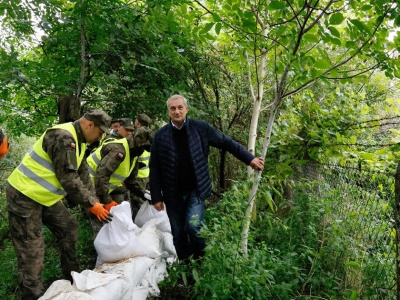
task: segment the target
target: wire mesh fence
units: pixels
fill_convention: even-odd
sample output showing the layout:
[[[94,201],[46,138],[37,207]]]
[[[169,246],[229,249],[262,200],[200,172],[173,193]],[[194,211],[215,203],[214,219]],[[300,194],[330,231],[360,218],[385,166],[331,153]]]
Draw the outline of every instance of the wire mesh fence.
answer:
[[[318,257],[320,272],[338,279],[339,284],[343,290],[351,290],[357,295],[357,299],[400,299],[398,295],[397,274],[396,268],[398,258],[397,251],[398,247],[395,196],[395,175],[368,171],[358,167],[327,165],[310,163],[299,168],[293,178],[298,188],[308,183],[308,192],[313,198],[325,202],[325,213],[321,224],[325,229],[321,235],[321,245],[322,249]]]

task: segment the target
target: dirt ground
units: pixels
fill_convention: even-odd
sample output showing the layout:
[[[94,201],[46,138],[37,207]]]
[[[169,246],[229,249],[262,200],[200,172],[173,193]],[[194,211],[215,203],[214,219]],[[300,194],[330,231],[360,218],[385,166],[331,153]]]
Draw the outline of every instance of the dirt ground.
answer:
[[[160,296],[156,298],[152,298],[150,299],[157,300],[186,300],[191,299],[190,296],[190,288],[180,284],[177,284],[179,285],[168,287],[164,287],[161,289]]]

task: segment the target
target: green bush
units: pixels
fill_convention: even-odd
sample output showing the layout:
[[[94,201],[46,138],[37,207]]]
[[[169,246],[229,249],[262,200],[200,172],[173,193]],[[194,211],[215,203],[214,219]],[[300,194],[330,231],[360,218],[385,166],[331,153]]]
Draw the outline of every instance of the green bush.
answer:
[[[354,213],[346,212],[340,219],[338,214],[343,210],[335,199],[340,196],[340,189],[321,194],[321,190],[312,185],[306,183],[294,186],[294,196],[290,210],[282,214],[271,211],[270,205],[258,205],[264,209],[257,212],[257,219],[253,220],[248,243],[248,258],[241,253],[241,237],[244,217],[250,188],[245,184],[240,184],[225,194],[221,202],[206,211],[206,225],[202,232],[207,241],[206,255],[202,264],[198,267],[199,279],[194,288],[194,299],[310,299],[316,298],[329,299],[377,299],[393,296],[393,291],[384,290],[380,291],[376,288],[383,278],[393,278],[393,260],[387,258],[388,253],[379,259],[379,255],[366,257],[357,228],[359,220],[354,218]],[[361,221],[368,222],[377,236],[390,229],[388,222],[376,222],[385,218],[380,207],[375,212],[360,216]],[[387,274],[374,274],[372,270],[377,270],[376,266],[385,260]],[[355,200],[349,199],[343,202],[343,206],[349,206]],[[353,192],[352,197],[359,198]],[[344,218],[349,213],[349,219]]]

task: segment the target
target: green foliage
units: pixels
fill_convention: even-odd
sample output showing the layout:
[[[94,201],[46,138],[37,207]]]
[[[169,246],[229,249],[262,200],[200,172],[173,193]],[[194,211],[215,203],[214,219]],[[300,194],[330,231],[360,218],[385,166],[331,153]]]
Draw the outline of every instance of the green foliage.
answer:
[[[243,202],[247,195],[248,190],[244,186],[241,190],[237,189],[231,194],[225,196],[223,201],[216,207],[209,209],[207,219],[207,225],[204,232],[208,242],[206,250],[207,255],[202,263],[200,275],[200,280],[195,287],[196,295],[196,299],[209,299],[210,297],[214,299],[268,299],[268,295],[272,295],[268,291],[270,285],[274,279],[270,268],[271,261],[265,259],[268,255],[269,248],[262,244],[251,252],[248,259],[243,258],[240,252],[240,233],[243,221],[245,202]]]
[[[250,232],[248,257],[243,256],[240,249],[240,240],[244,214],[247,203],[249,188],[246,183],[241,183],[225,194],[221,202],[206,211],[206,225],[202,233],[207,239],[206,256],[198,269],[199,278],[194,286],[195,299],[295,299],[312,299],[318,297],[329,299],[392,299],[393,291],[389,288],[395,279],[394,264],[395,247],[389,246],[387,233],[391,231],[390,217],[391,209],[387,201],[392,201],[390,182],[392,178],[377,174],[369,178],[355,171],[337,168],[330,170],[309,168],[302,171],[299,168],[293,182],[288,181],[292,193],[285,195],[289,210],[281,205],[275,213],[266,205],[257,204],[259,210]],[[366,178],[364,189],[359,188],[360,178]],[[313,181],[314,174],[319,174],[321,181]],[[299,179],[303,177],[304,183],[300,183]]]

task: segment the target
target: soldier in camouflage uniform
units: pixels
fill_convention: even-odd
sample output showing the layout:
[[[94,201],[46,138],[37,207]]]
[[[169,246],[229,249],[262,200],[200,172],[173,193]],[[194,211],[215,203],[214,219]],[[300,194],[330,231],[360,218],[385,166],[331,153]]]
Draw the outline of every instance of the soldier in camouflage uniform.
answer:
[[[102,221],[107,221],[110,217],[109,213],[100,203],[94,192],[93,186],[90,180],[84,155],[86,143],[92,143],[100,139],[110,126],[110,117],[102,111],[95,109],[87,113],[77,121],[54,126],[46,131],[25,156],[20,164],[9,177],[6,192],[6,196],[8,204],[9,227],[18,262],[18,280],[21,298],[25,300],[38,299],[44,292],[43,282],[41,277],[44,259],[44,241],[41,227],[45,225],[55,236],[60,255],[62,272],[64,278],[72,281],[71,271],[80,272],[76,252],[78,233],[77,223],[64,205],[62,199],[67,196],[68,201],[85,206]]]
[[[111,122],[111,129],[109,133],[99,141],[96,142],[89,145],[88,146],[86,150],[86,157],[90,155],[90,153],[94,151],[105,141],[110,139],[110,138],[114,139],[118,139],[122,138],[127,137],[133,133],[134,129],[133,123],[132,119],[126,118],[121,118],[117,119],[113,119]]]
[[[110,132],[102,141],[102,143],[109,141],[112,139],[117,139],[126,138],[131,135],[134,130],[133,120],[129,118],[119,118],[111,120],[111,128]],[[112,197],[116,202],[120,203],[125,200],[126,201],[130,201],[130,191],[123,186],[117,186],[112,192]]]
[[[131,135],[135,129],[132,119],[128,118],[120,118],[112,120],[111,132],[110,133],[106,138],[122,138],[127,137]]]
[[[109,211],[112,207],[121,203],[121,201],[117,201],[113,192],[119,187],[118,193],[125,189],[136,195],[137,191],[141,191],[138,187],[136,178],[138,170],[137,158],[142,154],[144,150],[149,150],[151,142],[153,138],[153,133],[149,128],[144,128],[140,130],[136,130],[134,134],[126,138],[106,140],[100,147],[87,158],[88,168],[96,190],[96,195]],[[91,221],[93,229],[95,236],[103,225],[91,216]],[[144,198],[144,194],[138,195]]]
[[[149,168],[150,152],[145,150],[138,159],[139,164],[139,168],[137,177],[137,181],[139,190],[131,196],[131,202],[134,203],[132,213],[134,219],[140,207],[146,199],[142,197],[136,196],[137,194],[142,195],[149,189],[148,185],[149,181]],[[143,113],[136,116],[134,124],[136,129],[141,128],[148,128],[152,122],[151,118]]]

